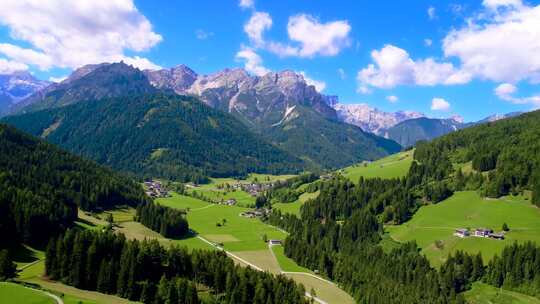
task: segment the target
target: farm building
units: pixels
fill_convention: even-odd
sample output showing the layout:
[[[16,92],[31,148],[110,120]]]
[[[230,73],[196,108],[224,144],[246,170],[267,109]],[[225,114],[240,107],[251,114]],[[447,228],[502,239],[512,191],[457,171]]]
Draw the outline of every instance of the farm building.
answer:
[[[273,240],[269,240],[269,244],[272,245],[281,245],[282,243],[282,241],[280,240],[271,239]]]
[[[493,230],[488,228],[476,228],[475,231],[474,236],[479,237],[489,237],[493,232]]]
[[[462,238],[470,236],[470,234],[469,230],[464,228],[459,228],[461,229],[456,229],[454,235]]]

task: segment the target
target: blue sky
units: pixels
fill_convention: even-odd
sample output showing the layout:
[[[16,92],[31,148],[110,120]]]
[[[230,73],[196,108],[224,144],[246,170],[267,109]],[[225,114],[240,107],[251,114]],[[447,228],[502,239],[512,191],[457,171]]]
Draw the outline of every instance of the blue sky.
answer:
[[[467,121],[476,120],[491,114],[530,110],[540,106],[540,1],[502,0],[462,1],[331,1],[300,0],[290,1],[241,0],[237,1],[150,1],[146,0],[72,1],[44,1],[4,0],[0,6],[0,73],[24,69],[43,79],[60,79],[82,64],[122,60],[142,68],[155,68],[186,64],[199,73],[206,74],[230,67],[243,67],[255,74],[288,69],[303,73],[326,94],[338,95],[342,103],[365,103],[386,111],[409,110],[421,111],[434,118],[460,115]]]

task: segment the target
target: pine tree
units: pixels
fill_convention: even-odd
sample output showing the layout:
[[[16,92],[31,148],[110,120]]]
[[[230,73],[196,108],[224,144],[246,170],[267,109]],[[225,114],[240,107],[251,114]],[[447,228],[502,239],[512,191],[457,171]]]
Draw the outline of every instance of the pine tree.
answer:
[[[4,281],[15,277],[16,275],[16,266],[13,262],[9,253],[7,250],[1,250],[0,253],[0,281]]]

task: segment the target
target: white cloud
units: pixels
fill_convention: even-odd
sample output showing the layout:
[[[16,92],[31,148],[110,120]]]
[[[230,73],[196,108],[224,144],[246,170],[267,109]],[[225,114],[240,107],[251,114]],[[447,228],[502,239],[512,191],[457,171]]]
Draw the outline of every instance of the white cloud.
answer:
[[[3,0],[0,12],[0,24],[7,26],[13,39],[27,42],[32,48],[22,48],[18,46],[5,43],[1,45],[0,52],[11,58],[24,63],[38,66],[41,70],[46,70],[52,67],[75,68],[88,63],[110,62],[122,60],[148,65],[148,59],[126,56],[125,51],[141,52],[148,50],[161,41],[162,37],[153,31],[151,23],[137,9],[131,0],[85,1],[67,1],[57,0],[43,1],[21,0]]]
[[[389,95],[391,96],[387,96],[386,99],[391,103],[396,103],[399,99],[398,97],[394,95]]]
[[[342,49],[350,44],[349,35],[351,28],[348,22],[343,20],[323,23],[311,16],[304,14],[294,16],[290,17],[287,27],[288,34],[290,39],[300,43],[298,55],[302,57],[311,57],[315,55],[333,56],[339,53]]]
[[[430,39],[424,39],[424,45],[428,47],[432,46],[433,41]]]
[[[55,77],[51,76],[50,78],[49,76],[49,81],[57,83],[59,83],[66,79],[67,77],[68,76]]]
[[[254,0],[240,0],[239,2],[239,6],[242,8],[246,9],[247,8],[254,8]]]
[[[346,73],[343,68],[338,68],[337,71],[339,76],[341,80],[345,80],[347,77]]]
[[[201,40],[205,40],[213,36],[215,34],[212,32],[208,32],[202,29],[198,29],[195,31],[195,35],[197,39]]]
[[[392,88],[399,85],[418,85],[431,86],[441,84],[449,85],[456,84],[461,84],[469,82],[471,78],[469,74],[457,69],[450,63],[440,63],[431,58],[414,61],[405,50],[392,45],[386,45],[380,50],[374,50],[371,54],[374,64],[370,64],[365,68],[358,72],[357,78],[361,92],[369,91],[369,86],[380,88]]]
[[[25,64],[19,62],[13,61],[8,60],[3,58],[0,58],[0,74],[11,74],[15,72],[28,70],[28,66]]]
[[[469,21],[465,27],[450,32],[443,41],[444,54],[449,57],[456,56],[461,62],[462,69],[478,78],[501,82],[515,83],[519,81],[524,80],[534,83],[540,83],[540,5],[535,7],[523,5],[521,1],[503,0],[487,0],[483,3],[488,9]],[[504,10],[492,10],[504,5]]]
[[[431,110],[436,111],[445,111],[449,110],[450,106],[450,103],[445,100],[446,99],[436,97],[432,99],[431,108]]]
[[[313,79],[307,76],[307,74],[303,71],[298,72],[301,74],[308,85],[311,85],[315,87],[318,92],[322,92],[326,88],[326,84],[324,81],[316,80]]]
[[[484,0],[482,4],[487,8],[496,9],[500,7],[517,7],[522,6],[522,1],[520,0]]]
[[[303,14],[295,15],[290,17],[287,26],[287,30],[290,41],[286,43],[275,41],[267,41],[264,37],[264,33],[271,28],[273,24],[271,16],[265,12],[254,12],[246,24],[244,25],[244,29],[254,47],[264,49],[283,57],[287,57],[291,56],[298,57],[331,56],[337,55],[344,48],[350,45],[349,35],[351,28],[348,22],[344,20],[323,23],[311,15]]]
[[[436,9],[432,6],[430,6],[427,11],[428,16],[430,20],[434,20],[437,16],[436,15]]]
[[[120,59],[116,60],[117,61],[123,61],[127,64],[131,65],[139,69],[144,70],[155,70],[162,69],[162,67],[158,65],[155,64],[146,58],[137,56],[133,56],[135,57],[124,57]]]
[[[236,55],[236,59],[244,61],[244,66],[247,71],[254,74],[258,76],[262,76],[271,71],[262,65],[262,60],[260,56],[252,49],[247,47],[243,47]]]
[[[495,95],[501,99],[515,104],[531,104],[535,108],[540,108],[540,95],[536,95],[527,97],[515,97],[513,96],[518,90],[516,86],[512,84],[508,83],[503,83],[496,87],[494,90]]]
[[[244,26],[244,30],[250,39],[255,45],[259,47],[264,45],[264,41],[263,34],[266,30],[270,29],[272,25],[272,20],[269,14],[265,12],[254,12],[248,22]]]

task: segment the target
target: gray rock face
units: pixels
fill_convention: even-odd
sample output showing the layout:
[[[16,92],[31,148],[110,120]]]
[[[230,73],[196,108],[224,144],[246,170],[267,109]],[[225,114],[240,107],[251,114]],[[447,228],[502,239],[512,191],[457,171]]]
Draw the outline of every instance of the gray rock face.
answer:
[[[364,131],[380,135],[384,135],[384,131],[406,120],[425,117],[423,113],[410,111],[387,112],[381,111],[366,104],[342,104],[338,103],[333,105],[337,112],[338,118],[343,121],[361,127]]]
[[[197,97],[210,106],[236,115],[253,127],[264,127],[278,124],[287,117],[298,116],[299,112],[294,112],[297,105],[309,106],[327,118],[337,119],[334,109],[327,104],[328,97],[320,94],[313,85],[308,85],[302,75],[288,70],[277,73],[268,73],[262,77],[249,75],[243,68],[228,69],[209,75],[198,75],[183,64],[169,70],[144,71],[153,86],[160,88],[170,89],[179,94],[192,95]]]
[[[0,115],[7,113],[11,108],[27,97],[38,91],[42,90],[51,84],[50,82],[37,79],[27,72],[17,72],[12,74],[4,74],[0,75]]]

